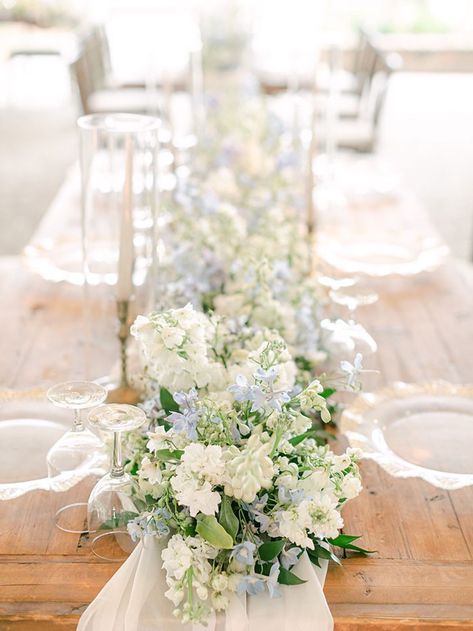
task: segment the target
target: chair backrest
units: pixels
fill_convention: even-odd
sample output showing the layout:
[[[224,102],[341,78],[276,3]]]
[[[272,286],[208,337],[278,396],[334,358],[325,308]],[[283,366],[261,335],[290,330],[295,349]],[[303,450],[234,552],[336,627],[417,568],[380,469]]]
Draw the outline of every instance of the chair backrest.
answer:
[[[79,52],[75,59],[70,65],[70,69],[78,89],[83,112],[88,114],[88,102],[90,95],[94,92],[105,88],[110,71],[110,54],[107,37],[103,26],[99,25],[95,25],[85,33],[78,35],[79,48]]]
[[[90,113],[88,107],[89,98],[94,90],[93,83],[91,79],[87,62],[83,51],[80,51],[77,57],[70,65],[70,71],[77,88],[83,113],[86,114]]]
[[[89,76],[94,90],[99,90],[105,87],[107,78],[106,63],[103,57],[102,44],[100,34],[97,27],[93,27],[82,39],[80,45],[85,58],[86,63],[88,67]]]
[[[368,120],[371,126],[373,137],[372,145],[374,146],[376,142],[379,129],[379,123],[381,115],[386,99],[390,79],[393,73],[401,68],[402,64],[402,58],[396,53],[385,53],[377,48],[375,62],[367,96],[365,104],[364,118]]]
[[[385,53],[378,50],[373,81],[376,79],[377,84],[373,106],[373,121],[376,129],[385,101],[390,79],[393,73],[400,70],[402,66],[402,59],[400,55],[396,53]]]

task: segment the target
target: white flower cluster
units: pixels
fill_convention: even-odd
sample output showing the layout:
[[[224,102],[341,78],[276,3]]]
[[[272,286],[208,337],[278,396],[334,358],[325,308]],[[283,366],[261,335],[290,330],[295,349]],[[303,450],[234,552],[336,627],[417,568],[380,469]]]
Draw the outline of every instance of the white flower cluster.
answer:
[[[208,340],[212,332],[208,317],[194,309],[190,304],[182,308],[170,310],[165,313],[153,313],[147,317],[139,315],[131,328],[131,333],[139,342],[147,368],[148,376],[172,392],[189,389],[194,386],[201,388],[218,381],[221,377],[221,365],[211,359],[208,353]]]
[[[304,551],[314,563],[330,555],[329,544],[357,549],[354,537],[338,535],[343,526],[342,507],[362,491],[355,450],[336,456],[327,446],[323,425],[331,420],[332,405],[328,400],[335,390],[358,391],[362,357],[354,353],[337,367],[326,365],[327,373],[315,379],[315,369],[329,358],[335,345],[338,354],[351,329],[324,332],[321,324],[328,301],[327,291],[312,274],[301,205],[303,194],[297,155],[286,145],[278,125],[252,102],[221,117],[216,107],[204,153],[195,155],[193,174],[183,180],[179,175],[177,187],[163,212],[159,294],[161,311],[138,317],[131,329],[143,358],[147,400],[143,406],[151,420],[148,435],[129,439],[129,469],[136,477],[138,494],[146,509],[128,525],[134,539],[146,534],[167,539],[162,558],[169,589],[166,594],[183,622],[206,623],[211,612],[227,608],[230,593],[256,595],[265,591],[277,598],[280,584],[297,584],[297,564]]]
[[[225,465],[222,458],[222,448],[217,445],[211,445],[205,446],[200,443],[192,443],[186,447],[179,465],[175,471],[175,475],[171,480],[171,485],[180,504],[189,507],[190,515],[195,518],[198,513],[212,515],[217,512],[221,499],[219,493],[212,489],[221,483],[225,469]]]
[[[286,345],[280,337],[263,329],[240,327],[232,320],[202,315],[189,306],[140,319],[133,329],[140,342],[151,375],[160,382],[158,426],[148,433],[141,454],[137,474],[140,497],[146,504],[146,511],[128,525],[134,538],[147,534],[171,538],[163,553],[163,563],[169,587],[167,595],[176,606],[176,614],[184,621],[205,622],[210,612],[227,607],[230,592],[257,594],[267,589],[271,596],[277,596],[280,582],[291,581],[301,552],[306,549],[316,563],[323,545],[337,540],[342,524],[341,507],[361,491],[356,451],[350,450],[338,456],[322,445],[317,423],[329,422],[331,418],[323,383],[315,379],[305,388],[295,383],[295,369]],[[166,388],[174,385],[176,364],[185,376],[189,390],[175,392]],[[217,385],[197,376],[204,365],[220,375]],[[225,395],[214,387],[221,388],[221,382],[226,382]],[[173,360],[168,354],[180,357]]]

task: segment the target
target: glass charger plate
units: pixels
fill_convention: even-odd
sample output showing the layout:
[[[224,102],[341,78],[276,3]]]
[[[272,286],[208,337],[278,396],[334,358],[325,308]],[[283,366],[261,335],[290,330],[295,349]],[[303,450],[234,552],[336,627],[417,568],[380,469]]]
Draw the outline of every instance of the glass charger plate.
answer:
[[[374,394],[362,394],[342,415],[340,429],[347,437],[351,446],[361,449],[364,458],[372,459],[395,477],[419,477],[440,488],[455,489],[473,484],[473,459],[471,447],[473,443],[473,385],[455,385],[444,382],[437,382],[421,384],[407,384],[398,382]]]
[[[0,391],[0,442],[2,454],[0,461],[0,500],[13,499],[30,491],[50,488],[47,474],[46,455],[51,446],[66,432],[70,425],[70,421],[67,417],[67,411],[56,409],[47,401],[44,390],[37,389],[28,391]]]
[[[390,275],[410,276],[436,269],[443,261],[448,253],[448,247],[437,239],[433,237],[423,238],[410,235],[407,239],[404,235],[396,238],[385,235],[362,236],[358,237],[352,235],[347,239],[321,238],[318,253],[320,258],[335,268],[348,273],[359,273],[377,277],[382,277]]]

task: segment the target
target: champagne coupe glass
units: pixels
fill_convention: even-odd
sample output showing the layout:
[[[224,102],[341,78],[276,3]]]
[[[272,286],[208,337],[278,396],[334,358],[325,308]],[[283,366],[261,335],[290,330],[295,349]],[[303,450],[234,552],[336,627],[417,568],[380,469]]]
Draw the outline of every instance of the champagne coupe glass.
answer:
[[[360,277],[355,277],[351,279],[342,279],[333,285],[329,292],[329,296],[334,303],[347,308],[349,313],[348,321],[338,320],[334,321],[326,320],[321,325],[324,332],[335,346],[339,346],[347,351],[360,352],[364,355],[375,353],[377,349],[377,344],[362,325],[355,321],[355,312],[358,307],[374,304],[378,299],[378,294],[364,284]]]
[[[146,420],[146,416],[143,410],[135,406],[124,404],[106,404],[99,407],[89,413],[88,420],[90,425],[104,431],[113,433],[113,451],[111,469],[95,486],[90,496],[88,506],[88,517],[89,533],[97,534],[92,542],[92,550],[96,556],[105,560],[118,561],[124,559],[134,546],[127,531],[127,522],[141,512],[133,497],[134,491],[134,482],[132,477],[125,472],[122,457],[121,432],[138,429]]]
[[[95,383],[87,381],[71,381],[58,384],[50,388],[47,393],[47,397],[52,404],[58,407],[73,410],[74,416],[72,429],[68,431],[52,446],[47,455],[47,465],[51,491],[66,491],[79,482],[84,486],[92,486],[96,480],[106,469],[108,459],[105,446],[99,437],[84,426],[81,419],[81,410],[91,408],[103,403],[108,393],[105,388]],[[55,522],[57,527],[63,531],[78,534],[88,532],[82,528],[85,520],[85,512],[86,502],[76,502],[64,506],[56,512]]]
[[[355,315],[356,309],[360,306],[365,306],[373,304],[378,301],[378,294],[369,288],[364,286],[360,278],[358,278],[353,284],[335,289],[332,289],[329,293],[330,297],[334,303],[346,307],[348,310],[350,315],[349,322],[352,323],[355,321]]]

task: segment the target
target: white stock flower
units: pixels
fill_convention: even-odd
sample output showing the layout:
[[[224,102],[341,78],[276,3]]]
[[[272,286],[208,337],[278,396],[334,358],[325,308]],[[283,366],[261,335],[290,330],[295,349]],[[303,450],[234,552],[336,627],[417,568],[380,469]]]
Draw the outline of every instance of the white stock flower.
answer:
[[[301,501],[298,508],[301,515],[302,519],[308,530],[318,538],[335,538],[343,526],[343,520],[337,508],[337,500],[333,498],[332,494],[319,493],[314,499]]]
[[[280,536],[286,538],[293,543],[304,548],[307,547],[313,549],[314,545],[307,533],[307,520],[305,519],[305,515],[300,515],[300,506],[291,506],[288,510],[280,511],[278,514],[278,528]]]
[[[212,383],[222,381],[222,367],[209,357],[209,349],[213,331],[209,318],[189,305],[179,309],[172,309],[162,313],[151,313],[148,317],[138,316],[131,328],[131,333],[137,340],[143,354],[149,376],[171,392],[190,390],[193,387],[205,387]]]
[[[225,467],[222,458],[222,450],[220,446],[213,445],[205,446],[199,443],[192,443],[186,447],[180,463],[177,467],[174,475],[171,480],[171,485],[176,494],[177,500],[183,505],[189,507],[191,516],[195,517],[200,512],[207,515],[213,515],[217,512],[221,499],[219,493],[213,490],[213,486],[221,482]]]

